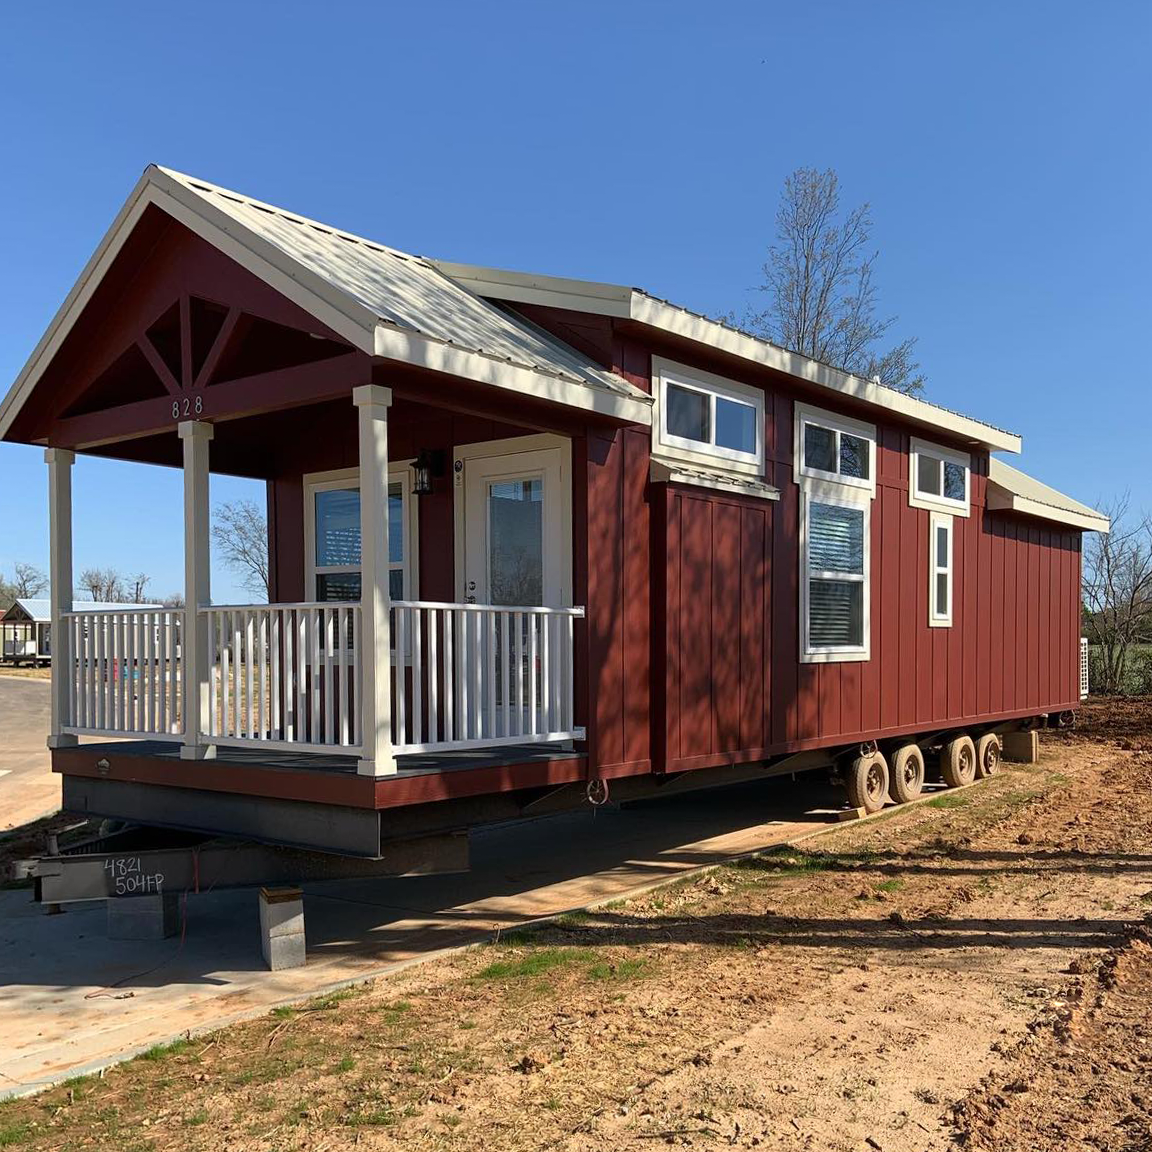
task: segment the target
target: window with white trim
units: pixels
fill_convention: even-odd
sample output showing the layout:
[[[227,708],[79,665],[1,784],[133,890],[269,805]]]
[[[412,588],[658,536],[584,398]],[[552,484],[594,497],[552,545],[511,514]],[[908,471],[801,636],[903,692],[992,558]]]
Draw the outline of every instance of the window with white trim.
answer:
[[[911,506],[942,510],[963,516],[969,515],[971,458],[969,454],[914,438],[910,442],[909,502]]]
[[[876,428],[872,425],[801,404],[795,404],[794,474],[798,484],[806,477],[875,492]]]
[[[763,472],[764,448],[764,392],[760,389],[655,358],[653,364],[657,417],[653,424],[654,455],[688,460],[722,470],[758,475]]]
[[[953,543],[953,516],[942,513],[933,513],[930,518],[929,559],[929,626],[934,627],[949,627],[952,623],[954,556]]]
[[[361,595],[361,547],[359,482],[357,470],[351,469],[335,473],[313,474],[305,477],[305,520],[308,586],[305,595],[317,601],[358,601]],[[406,463],[389,469],[388,504],[389,534],[389,593],[392,600],[414,599],[414,522],[415,502],[411,489],[411,470]]]
[[[845,499],[802,492],[802,566],[801,605],[802,659],[809,663],[869,659],[870,501]]]

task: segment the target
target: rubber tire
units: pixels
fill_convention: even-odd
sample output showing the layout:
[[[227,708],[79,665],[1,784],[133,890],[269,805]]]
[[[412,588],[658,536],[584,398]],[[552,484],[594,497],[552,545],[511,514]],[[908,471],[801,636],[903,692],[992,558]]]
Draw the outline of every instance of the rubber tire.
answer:
[[[860,756],[853,760],[845,775],[845,783],[850,805],[854,808],[862,808],[869,814],[881,811],[888,797],[889,775],[887,760],[878,752],[867,756]]]
[[[923,754],[917,744],[911,743],[900,747],[894,755],[889,775],[889,794],[894,803],[900,804],[906,803],[919,797],[925,781],[926,767]],[[910,766],[913,771],[913,778],[911,782],[906,779]]]
[[[976,749],[970,737],[966,735],[961,735],[942,747],[940,758],[940,768],[944,783],[951,788],[961,787],[972,783],[976,777]]]
[[[1002,748],[1000,738],[994,733],[987,733],[976,742],[976,779],[983,779],[996,774],[1000,769],[1002,758]]]

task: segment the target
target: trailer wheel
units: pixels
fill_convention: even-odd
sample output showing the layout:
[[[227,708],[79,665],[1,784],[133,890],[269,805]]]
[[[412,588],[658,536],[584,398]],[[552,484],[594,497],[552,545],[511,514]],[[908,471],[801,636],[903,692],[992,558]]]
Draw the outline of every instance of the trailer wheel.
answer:
[[[946,786],[954,788],[973,783],[976,775],[977,760],[975,747],[970,737],[962,734],[945,745],[941,750],[940,763],[941,772]]]
[[[916,744],[910,743],[899,748],[893,759],[890,775],[890,796],[896,804],[906,803],[918,797],[921,793],[925,779],[925,764],[922,752]]]
[[[869,814],[880,811],[888,797],[889,775],[887,762],[881,753],[877,752],[870,755],[855,757],[846,773],[844,781],[851,807],[862,808]]]
[[[988,733],[980,738],[976,745],[976,778],[982,779],[996,774],[1000,770],[1002,755],[1001,741],[995,733]]]

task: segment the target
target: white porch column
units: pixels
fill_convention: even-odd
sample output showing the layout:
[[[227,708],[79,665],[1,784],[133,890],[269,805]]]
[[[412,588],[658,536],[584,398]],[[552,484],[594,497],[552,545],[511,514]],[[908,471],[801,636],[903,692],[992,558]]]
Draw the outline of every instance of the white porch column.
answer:
[[[181,759],[203,759],[215,756],[215,747],[208,743],[210,728],[210,682],[208,621],[197,610],[210,604],[209,493],[209,444],[213,436],[213,427],[206,422],[186,421],[179,424],[178,431],[183,444],[184,492],[185,612],[181,657],[182,695],[184,733]]]
[[[353,398],[358,410],[361,545],[362,617],[360,664],[362,742],[363,752],[357,768],[361,774],[379,776],[397,771],[392,751],[388,507],[388,411],[392,398],[391,389],[376,385],[362,385],[353,389]]]
[[[62,617],[73,608],[72,497],[72,468],[76,453],[66,449],[48,448],[45,452],[49,481],[50,554],[50,605],[52,664],[49,749],[74,745],[78,742],[76,736],[63,733],[62,728],[72,720],[71,709],[72,660],[71,639]]]

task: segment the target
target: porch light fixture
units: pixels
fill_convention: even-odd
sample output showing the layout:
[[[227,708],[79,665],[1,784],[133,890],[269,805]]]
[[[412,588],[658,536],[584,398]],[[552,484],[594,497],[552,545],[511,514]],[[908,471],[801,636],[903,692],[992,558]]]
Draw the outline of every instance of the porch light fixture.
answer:
[[[424,496],[431,495],[433,491],[433,479],[443,476],[445,463],[445,454],[443,450],[421,449],[413,465],[414,476],[413,487],[413,493],[417,496]]]

